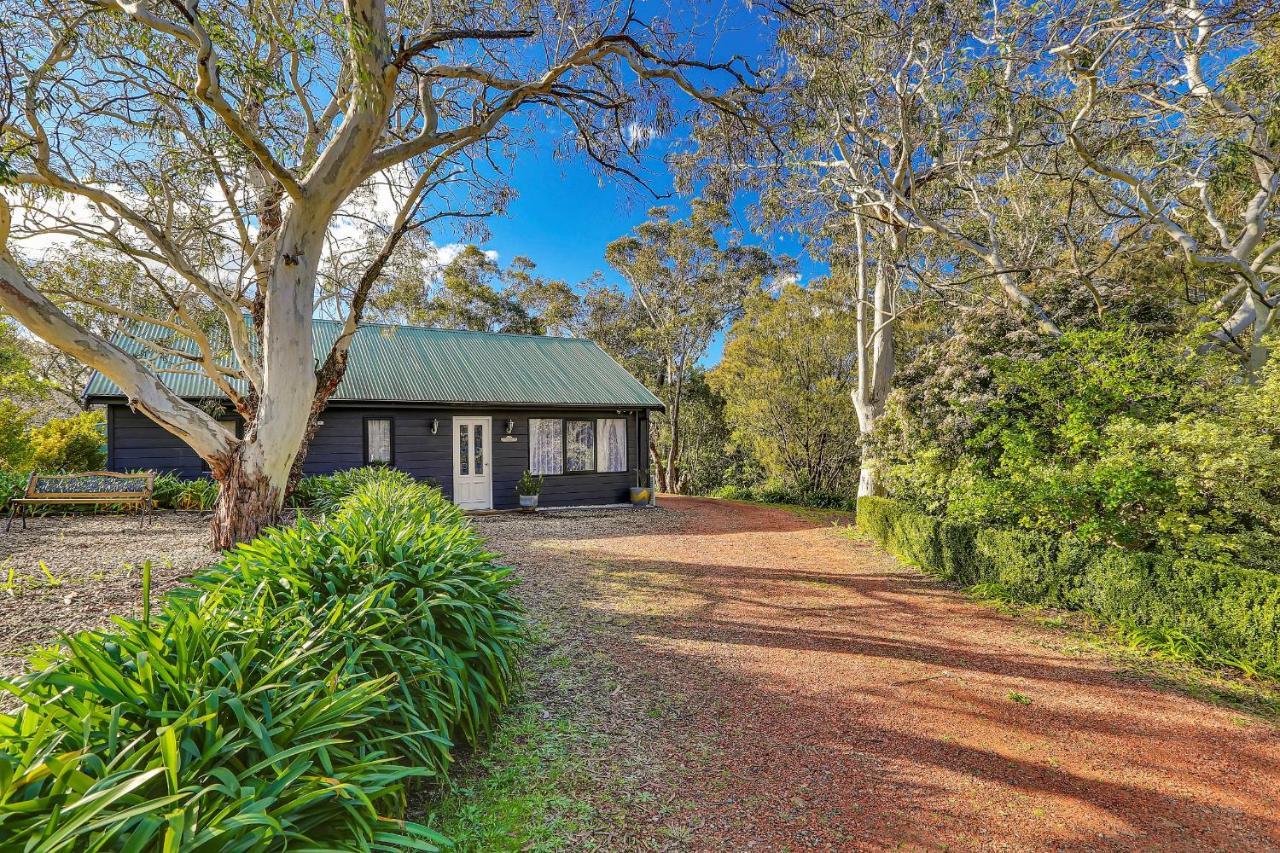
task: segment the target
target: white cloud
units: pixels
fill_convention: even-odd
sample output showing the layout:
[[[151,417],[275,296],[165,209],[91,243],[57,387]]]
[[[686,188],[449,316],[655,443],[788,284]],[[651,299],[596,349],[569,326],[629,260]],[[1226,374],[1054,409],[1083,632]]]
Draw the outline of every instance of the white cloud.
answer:
[[[436,251],[438,264],[442,267],[446,266],[459,256],[469,244],[465,243],[456,242],[437,246]],[[499,258],[499,253],[495,250],[483,250],[483,254],[490,260],[496,263]]]
[[[625,134],[628,144],[632,146],[646,146],[660,137],[662,133],[655,127],[634,121],[630,121],[625,128]]]

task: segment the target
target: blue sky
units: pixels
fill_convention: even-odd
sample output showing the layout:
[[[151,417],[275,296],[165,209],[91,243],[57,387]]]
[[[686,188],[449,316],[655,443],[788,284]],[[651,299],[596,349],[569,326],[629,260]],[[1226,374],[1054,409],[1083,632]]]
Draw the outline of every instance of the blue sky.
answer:
[[[536,262],[540,275],[565,280],[575,286],[599,269],[611,283],[626,285],[604,262],[604,247],[645,219],[648,208],[662,203],[687,211],[688,199],[675,196],[659,199],[625,176],[600,176],[582,158],[558,159],[552,155],[553,139],[546,138],[518,154],[511,170],[512,182],[518,194],[507,215],[487,222],[493,236],[482,247],[497,252],[502,265],[521,254]],[[767,47],[768,34],[740,0],[698,4],[696,12],[683,5],[675,13],[692,34],[696,58],[706,61],[722,60],[739,53],[754,63]],[[790,234],[760,233],[752,228],[748,211],[750,199],[739,199],[735,206],[735,227],[743,233],[745,241],[799,258],[802,281],[822,271],[800,255],[799,243]],[[688,135],[683,126],[672,135],[654,142],[646,152],[643,175],[656,193],[672,193],[672,178],[663,161],[664,154]],[[641,16],[672,14],[666,3],[638,3]],[[718,339],[703,363],[713,364],[719,359],[722,342]],[[706,17],[715,13],[716,24]]]

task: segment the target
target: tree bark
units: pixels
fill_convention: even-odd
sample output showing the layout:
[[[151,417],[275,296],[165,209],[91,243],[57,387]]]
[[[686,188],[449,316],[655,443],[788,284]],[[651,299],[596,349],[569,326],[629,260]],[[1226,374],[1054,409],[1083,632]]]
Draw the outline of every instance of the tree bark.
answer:
[[[883,255],[876,264],[874,291],[869,301],[867,290],[867,264],[865,234],[862,221],[859,215],[855,218],[858,264],[858,299],[856,309],[858,359],[857,366],[857,383],[852,395],[859,423],[861,452],[859,482],[857,497],[878,496],[883,493],[870,440],[883,413],[891,387],[896,364],[894,343],[896,277],[887,274]],[[890,235],[890,249],[896,253],[900,246],[896,235]]]
[[[275,481],[267,474],[255,447],[245,446],[231,458],[220,481],[220,491],[211,523],[212,544],[215,549],[222,550],[256,537],[267,527],[277,522],[284,493],[285,482]]]

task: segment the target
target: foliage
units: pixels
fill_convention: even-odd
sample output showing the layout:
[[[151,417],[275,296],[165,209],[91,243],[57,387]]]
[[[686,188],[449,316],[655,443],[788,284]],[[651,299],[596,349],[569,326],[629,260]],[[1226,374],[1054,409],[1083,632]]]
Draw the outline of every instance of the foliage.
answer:
[[[767,483],[754,487],[749,487],[738,485],[726,485],[712,492],[712,496],[724,499],[774,504],[782,504],[820,509],[829,509],[851,511],[855,508],[855,498],[849,493],[812,490],[796,490],[779,483]]]
[[[65,418],[54,419],[27,432],[26,439],[30,446],[30,466],[37,470],[75,472],[101,469],[105,464],[105,418],[101,412],[87,411]]]
[[[688,420],[684,412],[687,388],[713,338],[740,312],[744,300],[786,268],[785,261],[776,260],[761,248],[744,245],[738,233],[722,242],[715,227],[723,222],[724,212],[695,202],[693,216],[680,221],[671,207],[650,209],[648,220],[606,247],[605,258],[629,283],[629,291],[607,286],[592,286],[584,297],[583,330],[635,374],[666,404],[666,411],[651,421],[663,457],[657,460],[659,490],[684,490],[689,487],[682,475],[683,429]]]
[[[18,335],[15,326],[4,317],[0,315],[0,401],[16,405],[18,401],[29,403],[47,396],[49,392],[48,386],[36,373],[30,344]]]
[[[937,575],[969,586],[994,585],[1016,600],[1089,611],[1108,623],[1186,635],[1201,661],[1280,677],[1280,574],[1169,555],[1139,553],[1091,545],[1072,538],[974,525],[924,515],[899,500],[869,497],[858,500],[858,525],[891,552]]]
[[[185,480],[172,473],[165,473],[156,476],[153,480],[152,498],[156,509],[211,511],[215,505],[219,490],[219,484],[210,478],[204,477]]]
[[[517,483],[516,490],[517,495],[522,496],[536,496],[540,494],[544,478],[541,476],[533,476],[529,470],[525,470],[522,474]]]
[[[746,301],[743,313],[730,330],[721,363],[708,377],[712,386],[725,400],[725,413],[735,444],[745,447],[770,477],[800,492],[852,491],[859,452],[857,422],[851,396],[856,342],[847,297],[830,281],[804,288],[789,283],[777,295],[755,294]]]
[[[0,715],[0,832],[10,844],[41,850],[122,849],[240,850],[433,848],[444,839],[423,827],[398,821],[411,779],[444,778],[456,741],[473,743],[489,729],[509,690],[524,629],[507,570],[497,568],[459,512],[435,490],[381,472],[364,483],[326,519],[274,530],[233,550],[189,587],[172,593],[151,621],[117,618],[114,631],[77,633],[32,659],[34,670],[8,687],[23,706],[14,715]]]
[[[755,483],[762,477],[759,464],[744,448],[736,447],[731,441],[731,432],[725,416],[725,399],[710,385],[708,372],[696,367],[685,381],[682,390],[680,441],[678,456],[678,479],[673,490],[682,493],[707,494],[727,482]],[[651,442],[659,459],[665,459],[669,451],[673,433],[662,418],[651,418]],[[672,389],[660,387],[655,390],[660,398],[669,401]]]
[[[18,470],[29,466],[31,453],[28,438],[28,432],[32,414],[26,409],[9,399],[0,399],[0,472]]]
[[[9,509],[9,502],[12,498],[21,496],[26,487],[31,472],[8,469],[0,465],[0,513],[7,513]]]
[[[407,487],[415,482],[411,476],[401,471],[373,466],[342,470],[328,475],[315,475],[301,478],[290,500],[294,506],[307,506],[324,514],[337,510],[348,496],[367,483],[374,482],[395,482]]]
[[[507,293],[502,287],[504,275],[496,260],[474,245],[468,245],[445,266],[439,287],[415,305],[411,305],[405,315],[410,323],[440,328],[532,334],[543,334],[544,327],[513,294]]]
[[[1280,389],[1280,373],[1274,364],[1254,382],[1238,381],[1235,367],[1222,355],[1196,354],[1177,336],[1157,337],[1126,324],[1113,327],[1075,330],[1014,355],[989,354],[963,384],[904,386],[881,436],[889,491],[924,510],[964,521],[1078,536],[1086,542],[1262,567],[1276,567],[1275,555],[1280,539],[1280,422],[1275,401]]]

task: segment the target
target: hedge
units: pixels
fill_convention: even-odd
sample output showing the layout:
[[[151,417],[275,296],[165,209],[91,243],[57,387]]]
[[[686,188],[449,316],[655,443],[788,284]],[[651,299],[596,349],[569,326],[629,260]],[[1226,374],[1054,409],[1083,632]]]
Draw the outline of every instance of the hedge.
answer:
[[[1280,574],[1164,555],[1108,549],[1029,532],[974,527],[922,514],[891,498],[866,497],[858,500],[857,525],[893,554],[940,577],[970,586],[992,584],[1017,601],[1088,611],[1108,623],[1143,628],[1183,636],[1200,657],[1209,662],[1233,665],[1245,670],[1280,675]]]
[[[0,848],[31,850],[431,850],[447,841],[426,827],[402,821],[411,780],[444,780],[457,743],[474,744],[490,729],[515,680],[514,658],[525,639],[521,610],[509,593],[513,583],[453,505],[435,489],[388,475],[369,477],[319,521],[304,518],[230,551],[213,567],[170,595],[151,619],[116,619],[113,630],[76,633],[31,658],[31,672],[4,686],[21,705],[14,713],[0,716]]]

